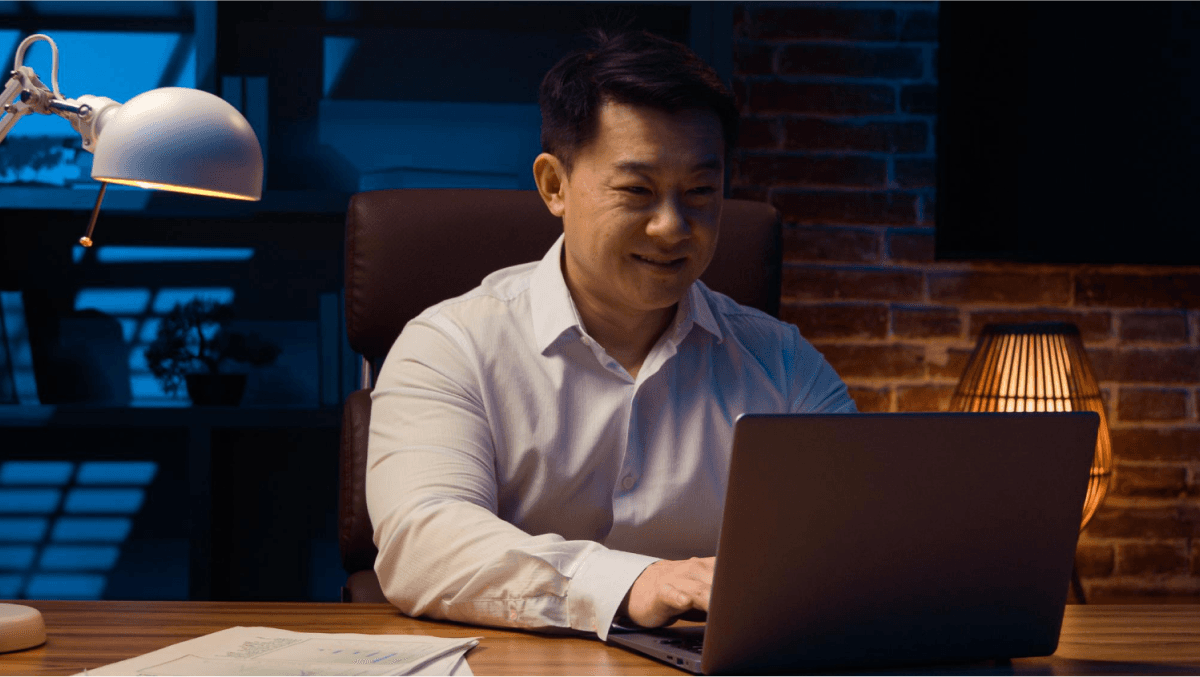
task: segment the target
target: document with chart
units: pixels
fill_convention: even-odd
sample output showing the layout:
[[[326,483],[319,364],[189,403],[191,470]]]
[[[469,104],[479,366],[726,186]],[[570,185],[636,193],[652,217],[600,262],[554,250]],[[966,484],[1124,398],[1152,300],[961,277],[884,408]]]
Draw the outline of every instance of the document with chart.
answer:
[[[478,643],[479,638],[444,638],[414,635],[395,635],[303,633],[264,627],[234,627],[180,643],[137,657],[84,672],[88,675],[472,675],[464,655]]]

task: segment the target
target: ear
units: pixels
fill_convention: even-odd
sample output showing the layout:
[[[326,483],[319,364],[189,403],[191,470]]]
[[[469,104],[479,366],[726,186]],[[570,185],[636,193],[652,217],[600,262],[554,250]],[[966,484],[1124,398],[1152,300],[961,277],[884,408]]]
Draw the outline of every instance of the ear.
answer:
[[[550,212],[560,218],[564,215],[566,210],[565,199],[565,191],[567,176],[563,166],[558,158],[548,153],[541,153],[535,159],[533,166],[533,172],[538,191]]]

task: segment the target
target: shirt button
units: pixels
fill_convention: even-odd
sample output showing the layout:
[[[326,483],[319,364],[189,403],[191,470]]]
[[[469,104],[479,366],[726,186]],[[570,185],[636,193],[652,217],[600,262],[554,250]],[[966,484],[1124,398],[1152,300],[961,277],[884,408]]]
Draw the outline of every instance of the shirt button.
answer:
[[[622,482],[622,486],[627,490],[632,488],[635,483],[635,478],[632,476],[626,476]]]

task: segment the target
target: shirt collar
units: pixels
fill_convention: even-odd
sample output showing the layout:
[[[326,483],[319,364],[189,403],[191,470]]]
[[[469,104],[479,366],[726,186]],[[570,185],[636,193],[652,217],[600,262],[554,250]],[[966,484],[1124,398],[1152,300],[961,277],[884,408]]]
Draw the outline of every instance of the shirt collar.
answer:
[[[531,278],[530,297],[534,334],[539,352],[543,352],[563,334],[575,327],[582,334],[582,324],[564,279],[561,267],[561,258],[564,238],[561,234],[533,271]]]
[[[704,329],[714,336],[719,344],[723,341],[723,334],[708,301],[707,286],[697,280],[689,288],[680,303],[680,310],[676,315],[681,318],[677,325],[676,332],[676,342],[681,341],[687,334],[693,325],[697,325]]]
[[[574,330],[581,336],[585,333],[581,320],[563,276],[561,260],[565,237],[561,235],[532,272],[530,289],[534,334],[538,350],[543,353],[565,333]],[[695,324],[714,335],[719,343],[723,340],[723,335],[713,314],[705,292],[708,288],[698,281],[692,284],[680,302],[670,333],[670,340],[677,344],[685,338]]]

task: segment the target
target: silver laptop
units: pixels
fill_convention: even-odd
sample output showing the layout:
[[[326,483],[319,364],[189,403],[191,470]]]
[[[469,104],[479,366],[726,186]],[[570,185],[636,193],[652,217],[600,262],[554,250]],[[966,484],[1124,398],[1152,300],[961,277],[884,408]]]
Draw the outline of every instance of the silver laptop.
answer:
[[[1047,655],[1056,651],[1099,421],[1095,412],[1004,414],[944,413],[930,414],[744,415],[736,420],[729,479],[707,626],[610,633],[608,640],[696,673],[747,673],[957,663]]]

